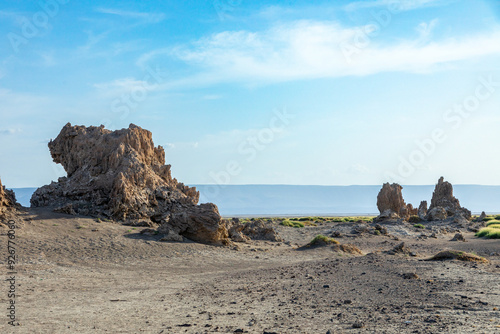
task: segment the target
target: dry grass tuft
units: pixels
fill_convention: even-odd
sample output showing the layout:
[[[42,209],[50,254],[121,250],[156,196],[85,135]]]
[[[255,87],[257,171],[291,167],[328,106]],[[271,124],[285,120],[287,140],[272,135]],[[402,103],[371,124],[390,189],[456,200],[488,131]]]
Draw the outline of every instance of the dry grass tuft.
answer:
[[[357,247],[351,244],[337,244],[333,246],[332,245],[332,249],[336,251],[343,251],[341,252],[357,255],[363,255],[363,252]]]
[[[449,250],[445,250],[440,252],[429,259],[426,260],[428,261],[451,260],[457,260],[470,262],[474,262],[489,263],[489,262],[486,258],[473,254],[460,251]]]

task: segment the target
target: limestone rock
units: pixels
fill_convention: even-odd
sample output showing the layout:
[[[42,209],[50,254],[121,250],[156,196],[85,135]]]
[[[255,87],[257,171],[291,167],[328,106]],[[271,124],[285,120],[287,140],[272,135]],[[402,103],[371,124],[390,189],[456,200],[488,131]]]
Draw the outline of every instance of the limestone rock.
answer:
[[[176,233],[194,241],[205,243],[220,243],[228,238],[228,232],[225,225],[222,222],[217,206],[211,203],[204,203],[206,204],[196,205],[182,204],[173,207],[169,213],[169,217],[164,224],[160,225],[159,230],[161,232],[162,225],[167,225]]]
[[[6,189],[2,184],[0,179],[0,219],[5,220],[10,219],[17,214],[17,210],[21,207],[17,202],[15,197],[15,193],[11,190]]]
[[[394,247],[394,248],[388,251],[387,250],[387,254],[394,255],[405,255],[416,256],[416,253],[411,251],[411,249],[410,248],[406,246],[404,242],[402,242]]]
[[[410,204],[407,205],[404,200],[402,195],[402,191],[403,187],[398,184],[394,183],[393,184],[385,183],[379,193],[377,197],[377,206],[380,214],[377,218],[377,220],[395,219],[400,218],[406,219],[412,215],[416,215],[418,210],[414,209],[412,205]]]
[[[183,242],[183,237],[178,233],[171,229],[168,225],[169,224],[163,224],[157,231],[164,235],[163,236],[159,241],[174,242]]]
[[[453,217],[453,222],[458,224],[461,227],[465,227],[469,222],[469,220],[465,218],[463,213],[461,212],[456,212],[454,216]]]
[[[484,211],[482,211],[478,219],[479,221],[483,221],[484,219],[484,217],[485,219],[487,215],[486,214]]]
[[[426,220],[433,221],[441,220],[445,220],[447,218],[447,214],[446,210],[442,207],[436,207],[429,210],[429,211],[426,217]]]
[[[247,242],[250,240],[264,240],[280,242],[284,240],[278,235],[278,233],[270,224],[266,224],[261,221],[256,221],[243,224],[236,222],[228,223],[232,226],[229,227],[229,235],[232,240],[236,242]]]
[[[160,225],[168,224],[164,229],[197,241],[211,243],[220,243],[228,236],[216,206],[212,204],[197,205],[199,198],[199,192],[179,182],[171,176],[171,165],[165,165],[165,152],[161,146],[155,147],[150,132],[132,124],[128,128],[115,131],[106,130],[104,126],[96,127],[73,126],[68,122],[55,140],[51,140],[48,145],[54,162],[62,164],[68,175],[36,190],[31,199],[31,206],[36,207],[51,207],[64,212],[97,217],[105,217],[124,222],[135,220],[147,220]]]
[[[453,189],[452,185],[441,177],[438,182],[434,190],[429,210],[430,211],[435,208],[442,207],[445,211],[447,216],[453,216],[460,212],[465,219],[470,220],[471,218],[471,213],[468,209],[461,207],[458,199],[454,197],[453,193]]]
[[[427,201],[421,201],[421,202],[418,209],[418,216],[424,221],[427,214]]]

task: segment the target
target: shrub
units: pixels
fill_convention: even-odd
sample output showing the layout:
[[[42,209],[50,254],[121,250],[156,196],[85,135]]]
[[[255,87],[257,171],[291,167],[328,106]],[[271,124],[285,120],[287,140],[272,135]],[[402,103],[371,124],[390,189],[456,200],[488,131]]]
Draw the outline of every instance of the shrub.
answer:
[[[463,251],[446,250],[448,251],[444,251],[440,252],[432,257],[433,258],[428,259],[428,261],[439,260],[451,260],[455,259],[457,260],[464,261],[479,262],[488,263],[489,261],[483,257],[481,257],[471,253],[461,252]]]
[[[305,225],[303,223],[295,221],[287,220],[285,220],[281,222],[280,225],[291,227],[298,228],[303,228]]]
[[[411,223],[418,223],[423,220],[417,215],[413,215],[409,217],[408,221]]]
[[[324,235],[317,235],[316,237],[312,239],[310,243],[308,245],[312,246],[317,245],[340,244],[339,243],[336,239],[331,238]]]
[[[416,228],[424,229],[426,227],[422,224],[414,224],[413,226]]]
[[[495,220],[500,220],[500,215],[496,215],[498,216],[495,216]]]
[[[491,226],[484,228],[480,229],[475,235],[477,237],[482,237],[492,239],[500,239],[500,225],[491,225]]]
[[[500,221],[498,220],[491,220],[487,222],[486,226],[495,225],[500,224]]]

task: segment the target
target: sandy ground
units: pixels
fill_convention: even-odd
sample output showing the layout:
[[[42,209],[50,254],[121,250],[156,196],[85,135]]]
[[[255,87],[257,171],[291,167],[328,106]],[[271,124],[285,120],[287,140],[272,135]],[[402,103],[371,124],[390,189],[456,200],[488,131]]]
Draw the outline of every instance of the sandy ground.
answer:
[[[337,240],[358,246],[363,252],[362,256],[335,252],[329,247],[306,250],[296,250],[320,233],[330,235],[336,224],[299,228],[276,226],[285,243],[258,241],[233,247],[217,247],[192,243],[166,243],[157,241],[158,237],[139,234],[140,230],[110,222],[97,222],[93,219],[68,216],[37,209],[23,214],[16,224],[16,322],[20,326],[13,327],[8,324],[7,311],[9,285],[4,281],[0,288],[0,303],[2,311],[0,333],[500,333],[500,241],[476,239],[471,232],[464,233],[467,242],[450,241],[454,233],[441,233],[435,238],[421,237],[427,232],[411,227],[391,227],[393,237],[346,233]],[[488,264],[455,261],[422,261],[445,248],[473,252],[490,260]],[[3,276],[7,278],[7,228],[0,230],[0,259]],[[417,253],[416,257],[385,254],[402,240]],[[415,273],[419,278],[405,278],[406,273]]]

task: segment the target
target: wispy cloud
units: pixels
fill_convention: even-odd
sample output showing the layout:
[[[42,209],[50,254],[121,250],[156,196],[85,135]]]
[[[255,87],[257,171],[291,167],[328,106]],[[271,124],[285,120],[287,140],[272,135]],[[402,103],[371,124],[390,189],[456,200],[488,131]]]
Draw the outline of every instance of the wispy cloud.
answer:
[[[97,83],[93,85],[99,92],[103,97],[114,97],[133,92],[139,90],[144,90],[146,86],[148,91],[154,90],[158,87],[147,82],[148,81],[140,80],[128,77],[129,78],[125,78],[117,79],[111,82]]]
[[[193,67],[198,69],[198,75],[215,81],[230,82],[239,81],[252,83],[265,82],[274,82],[321,78],[349,76],[360,76],[392,71],[407,72],[421,72],[433,70],[444,64],[490,55],[500,55],[500,29],[493,29],[489,32],[466,37],[457,37],[439,40],[427,40],[435,25],[434,21],[420,25],[417,29],[421,35],[415,39],[400,40],[396,44],[377,41],[360,50],[353,62],[348,62],[340,46],[347,41],[353,40],[360,29],[343,27],[335,22],[297,21],[286,25],[278,25],[268,30],[259,32],[245,31],[228,31],[215,34],[197,41],[193,44],[161,49],[146,54],[140,58],[139,62],[162,56],[167,57],[175,57]]]
[[[19,128],[10,128],[8,129],[0,130],[0,135],[12,135],[23,131]]]
[[[145,23],[158,23],[164,20],[167,16],[163,13],[152,13],[142,12],[128,11],[117,9],[100,7],[95,9],[95,11],[103,14],[107,14],[119,16],[125,18],[136,19],[144,22]]]
[[[350,11],[354,11],[362,9],[366,9],[382,7],[389,7],[399,11],[406,11],[413,10],[421,8],[444,5],[449,3],[454,0],[377,0],[373,1],[359,1],[350,3],[344,7],[345,10]]]

